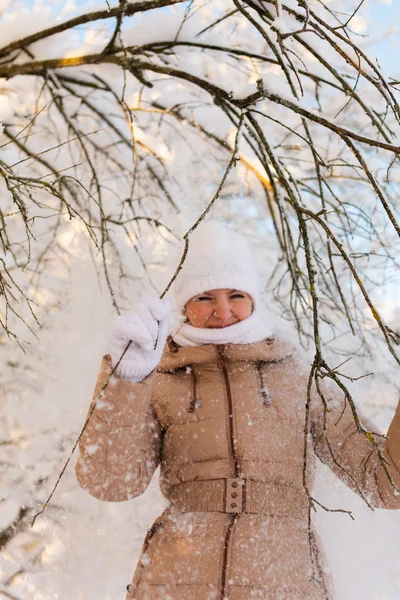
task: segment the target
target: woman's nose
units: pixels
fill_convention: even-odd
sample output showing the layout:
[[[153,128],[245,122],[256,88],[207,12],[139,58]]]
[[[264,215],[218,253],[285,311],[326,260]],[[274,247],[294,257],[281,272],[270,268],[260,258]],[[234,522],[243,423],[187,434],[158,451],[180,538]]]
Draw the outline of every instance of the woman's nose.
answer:
[[[227,301],[218,301],[216,304],[214,312],[214,316],[218,318],[223,321],[227,320],[231,317],[232,313],[229,302]]]

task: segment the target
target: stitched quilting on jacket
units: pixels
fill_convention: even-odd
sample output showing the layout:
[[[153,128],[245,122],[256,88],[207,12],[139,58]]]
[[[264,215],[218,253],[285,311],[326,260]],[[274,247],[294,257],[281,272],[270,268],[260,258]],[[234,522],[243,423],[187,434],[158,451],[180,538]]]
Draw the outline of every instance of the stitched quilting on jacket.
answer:
[[[79,484],[95,497],[107,501],[126,501],[144,492],[157,466],[161,465],[160,486],[170,505],[149,531],[126,600],[328,600],[332,598],[331,584],[324,575],[324,560],[314,532],[308,528],[309,502],[303,483],[305,406],[307,379],[289,346],[278,339],[269,339],[255,344],[179,347],[170,340],[157,371],[139,384],[113,377],[93,412],[80,444],[80,456],[76,468]],[[354,490],[365,497],[371,505],[384,508],[400,508],[400,497],[389,480],[370,441],[357,431],[350,407],[340,400],[331,400],[324,433],[324,413],[321,401],[314,397],[309,414],[309,454],[307,462],[307,481],[311,488],[316,456],[326,463]],[[398,409],[381,449],[393,482],[400,488],[400,413]],[[110,356],[105,355],[95,391],[95,399],[109,377],[112,368]]]

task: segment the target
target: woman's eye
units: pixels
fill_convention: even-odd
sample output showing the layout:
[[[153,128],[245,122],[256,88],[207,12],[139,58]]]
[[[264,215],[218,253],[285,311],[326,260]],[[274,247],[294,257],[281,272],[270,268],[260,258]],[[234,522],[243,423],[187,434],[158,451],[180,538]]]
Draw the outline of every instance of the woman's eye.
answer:
[[[212,298],[204,296],[200,297],[199,297],[194,300],[197,302],[208,301],[212,300]]]
[[[236,293],[238,294],[234,294],[230,296],[230,299],[241,298],[241,299],[246,297],[242,294]]]

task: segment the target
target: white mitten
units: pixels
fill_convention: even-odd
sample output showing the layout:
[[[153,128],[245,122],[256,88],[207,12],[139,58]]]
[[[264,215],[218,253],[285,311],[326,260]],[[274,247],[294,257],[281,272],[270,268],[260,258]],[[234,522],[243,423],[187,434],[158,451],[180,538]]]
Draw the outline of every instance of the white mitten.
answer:
[[[169,299],[161,299],[155,296],[148,296],[144,301],[140,303],[135,313],[127,312],[117,318],[111,333],[110,348],[113,364],[114,366],[120,358],[130,340],[132,342],[120,363],[116,371],[119,377],[134,382],[140,382],[150,374],[157,366],[161,358],[168,332],[168,317],[172,308]],[[156,339],[158,344],[154,350]]]

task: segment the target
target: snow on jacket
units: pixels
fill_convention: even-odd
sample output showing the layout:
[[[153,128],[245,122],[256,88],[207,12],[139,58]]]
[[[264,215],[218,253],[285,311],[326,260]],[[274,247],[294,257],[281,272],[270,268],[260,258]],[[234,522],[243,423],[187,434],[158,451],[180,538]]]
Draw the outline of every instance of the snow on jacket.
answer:
[[[242,345],[233,344],[179,347],[170,339],[166,346],[158,371],[139,384],[113,377],[93,413],[80,443],[80,458],[77,463],[77,481],[95,497],[107,501],[126,501],[144,492],[157,466],[161,464],[160,488],[171,504],[149,531],[126,600],[326,600],[332,597],[331,587],[323,573],[324,562],[315,534],[308,524],[309,500],[303,482],[305,405],[307,378],[288,345],[277,339]],[[400,497],[390,482],[370,441],[357,431],[349,405],[337,400],[330,401],[324,436],[324,412],[321,400],[315,396],[310,407],[310,442],[306,477],[311,489],[316,455],[356,492],[363,495],[375,507],[400,508]],[[400,411],[398,407],[385,442],[379,441],[394,483],[400,487],[400,451]],[[105,355],[94,396],[102,389],[112,370],[111,358]]]

